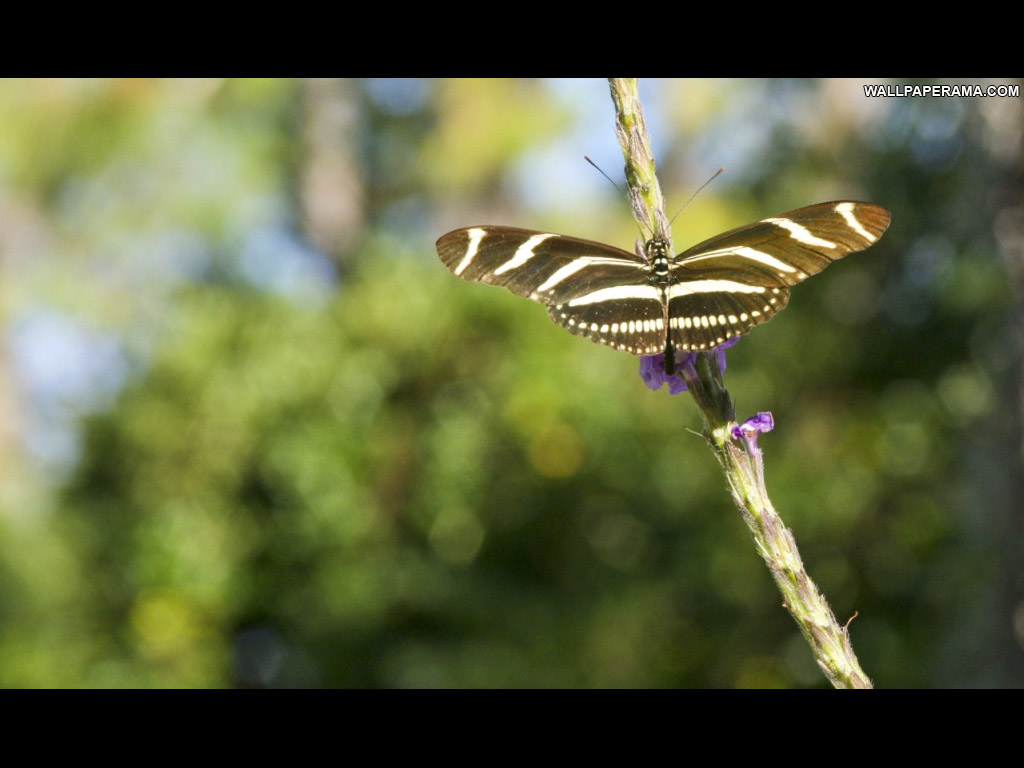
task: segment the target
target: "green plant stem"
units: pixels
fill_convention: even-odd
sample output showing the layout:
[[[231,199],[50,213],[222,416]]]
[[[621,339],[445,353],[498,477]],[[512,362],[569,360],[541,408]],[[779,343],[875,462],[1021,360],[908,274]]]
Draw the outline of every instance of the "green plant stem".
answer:
[[[635,78],[611,78],[609,83],[616,114],[616,135],[626,162],[625,175],[634,216],[644,232],[653,233],[671,243],[671,234],[664,213],[664,201],[655,172],[655,164],[640,102]]]
[[[847,628],[838,624],[828,603],[804,569],[792,532],[785,526],[768,497],[764,477],[763,455],[757,445],[757,434],[735,438],[732,430],[737,426],[733,402],[724,385],[716,353],[701,353],[680,372],[703,416],[705,437],[723,469],[732,495],[753,537],[757,548],[783,596],[784,605],[797,623],[824,674],[836,688],[871,688],[871,682],[861,668],[852,648]],[[616,113],[616,131],[626,162],[626,176],[636,217],[641,226],[668,238],[663,201],[637,92],[636,79],[612,77],[609,82]]]

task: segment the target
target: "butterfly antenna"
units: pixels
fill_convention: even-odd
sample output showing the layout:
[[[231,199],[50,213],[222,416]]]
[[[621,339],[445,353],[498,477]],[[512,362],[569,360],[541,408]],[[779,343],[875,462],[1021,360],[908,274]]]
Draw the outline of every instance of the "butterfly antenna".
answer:
[[[670,228],[678,216],[693,200],[700,192],[720,175],[724,172],[724,168],[719,168],[711,177],[694,192],[689,199],[677,212],[672,218],[669,224]]]
[[[629,203],[629,197],[614,180],[611,179],[592,159],[585,155],[584,154],[584,159],[604,176],[615,187],[618,192],[624,196]],[[641,235],[646,237],[642,228],[641,229]],[[653,237],[653,232],[650,233]]]
[[[585,155],[584,154],[584,159],[604,176],[616,189],[620,194],[624,194],[618,184],[611,179],[592,159]]]

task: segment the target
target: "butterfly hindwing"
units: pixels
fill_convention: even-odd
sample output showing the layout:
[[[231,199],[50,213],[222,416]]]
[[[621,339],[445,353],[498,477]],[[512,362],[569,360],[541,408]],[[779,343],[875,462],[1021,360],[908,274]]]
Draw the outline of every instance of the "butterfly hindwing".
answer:
[[[654,287],[646,285],[622,287],[619,297],[614,300],[578,300],[550,306],[548,310],[551,319],[573,333],[636,355],[655,355],[665,350],[665,312],[663,303]]]
[[[686,351],[710,349],[747,332],[757,324],[765,322],[785,306],[789,298],[789,290],[785,286],[768,288],[764,292],[744,293],[727,290],[710,291],[706,288],[701,292],[685,293],[687,283],[683,282],[676,287],[669,302],[671,331],[670,338],[673,348]]]

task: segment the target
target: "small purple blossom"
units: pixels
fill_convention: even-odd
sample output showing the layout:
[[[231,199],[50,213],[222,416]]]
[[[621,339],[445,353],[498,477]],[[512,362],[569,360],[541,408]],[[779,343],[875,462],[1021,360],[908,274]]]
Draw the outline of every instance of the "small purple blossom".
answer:
[[[682,377],[676,374],[685,366],[693,366],[697,356],[696,352],[685,353],[676,349],[675,373],[671,375],[664,374],[664,353],[652,356],[642,357],[640,361],[640,375],[644,382],[651,390],[656,391],[667,383],[670,395],[674,395],[687,391],[687,386]],[[738,342],[740,337],[735,337],[712,349],[716,355],[719,371],[724,372],[726,368],[725,350]]]
[[[667,375],[664,371],[664,353],[652,356],[642,357],[640,361],[640,375],[644,382],[651,390],[656,391],[667,383],[671,396],[687,390],[687,386],[681,377],[675,374]],[[679,362],[677,358],[676,370],[679,368]]]
[[[749,418],[741,424],[734,426],[732,430],[732,434],[735,439],[745,439],[756,444],[757,436],[761,433],[771,431],[774,427],[773,415],[769,412],[759,412],[756,416]]]

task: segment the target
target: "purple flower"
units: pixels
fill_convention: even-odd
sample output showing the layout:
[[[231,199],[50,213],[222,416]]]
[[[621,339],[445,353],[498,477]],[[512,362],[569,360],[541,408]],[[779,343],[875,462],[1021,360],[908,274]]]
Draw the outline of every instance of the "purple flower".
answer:
[[[664,371],[664,353],[652,356],[642,357],[640,361],[640,375],[644,382],[651,390],[656,391],[667,383],[670,394],[674,395],[687,390],[687,386],[681,377],[675,374],[667,375]],[[677,355],[676,370],[681,366]]]
[[[642,357],[640,361],[640,375],[644,382],[650,389],[655,391],[661,388],[663,384],[667,383],[671,396],[687,391],[687,386],[682,377],[676,374],[666,375],[664,371],[664,353],[652,356]],[[739,341],[739,337],[735,337],[714,348],[716,354],[719,371],[724,372],[726,367],[725,350]],[[674,353],[676,357],[675,372],[679,371],[686,365],[693,366],[697,356],[696,352],[685,353],[678,350]]]
[[[735,439],[744,439],[756,445],[757,436],[761,433],[771,431],[774,427],[773,415],[769,412],[759,412],[756,416],[749,418],[741,424],[733,427],[732,434]]]

